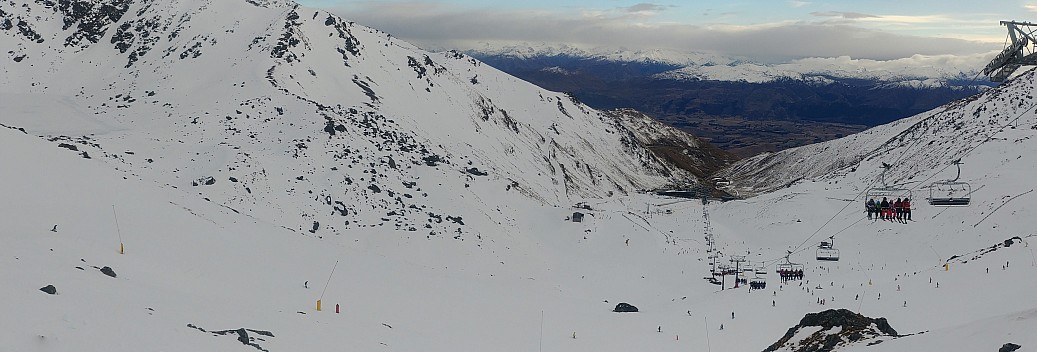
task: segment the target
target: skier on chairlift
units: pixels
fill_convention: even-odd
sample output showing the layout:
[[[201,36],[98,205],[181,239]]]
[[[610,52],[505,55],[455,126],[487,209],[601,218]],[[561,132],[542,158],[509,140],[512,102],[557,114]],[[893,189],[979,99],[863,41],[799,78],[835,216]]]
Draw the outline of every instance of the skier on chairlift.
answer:
[[[897,198],[897,200],[893,203],[894,219],[900,222],[903,214],[903,209],[902,200],[901,198]]]

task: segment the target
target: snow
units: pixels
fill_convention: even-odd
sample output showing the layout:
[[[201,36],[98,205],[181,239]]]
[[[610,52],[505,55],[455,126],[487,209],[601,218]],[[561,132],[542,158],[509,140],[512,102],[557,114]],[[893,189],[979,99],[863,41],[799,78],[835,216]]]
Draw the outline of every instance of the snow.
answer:
[[[758,62],[746,57],[729,57],[717,54],[660,49],[652,50],[628,50],[600,47],[584,47],[576,45],[545,43],[485,43],[469,51],[481,55],[500,56],[527,59],[539,57],[565,56],[605,61],[657,63],[679,66],[679,68],[656,74],[658,79],[730,81],[753,83],[765,83],[780,80],[800,80],[820,85],[831,84],[840,79],[870,80],[878,82],[878,86],[899,86],[921,88],[973,85],[977,71],[1000,51],[968,55],[914,55],[910,57],[886,60],[852,58],[847,56],[835,57],[812,57],[789,60],[785,62]]]
[[[363,51],[342,57],[343,41],[321,12],[299,7],[297,61],[269,57],[292,7],[272,1],[269,8],[235,2],[180,1],[174,3],[134,4],[121,21],[191,17],[175,39],[163,31],[157,46],[127,69],[126,55],[110,47],[111,29],[97,44],[65,50],[55,15],[40,7],[0,5],[6,13],[40,16],[33,28],[48,35],[44,45],[31,45],[13,32],[0,31],[0,43],[31,55],[21,62],[3,61],[0,77],[0,282],[0,340],[11,351],[254,350],[230,336],[201,332],[245,328],[272,332],[252,342],[267,350],[592,351],[761,350],[777,340],[806,313],[839,307],[888,320],[903,336],[872,347],[890,350],[954,349],[958,346],[992,350],[1009,341],[1033,349],[1037,265],[1033,251],[1036,196],[1032,192],[1035,123],[1032,72],[975,98],[838,140],[750,160],[731,169],[735,189],[756,197],[724,203],[664,198],[636,191],[681,179],[682,175],[648,155],[643,145],[655,138],[676,138],[675,131],[631,114],[618,116],[596,112],[558,93],[546,92],[461,55],[423,52],[373,29],[348,25]],[[863,220],[858,194],[875,183],[879,163],[898,156],[887,180],[916,188],[914,221],[908,224]],[[709,285],[704,210],[723,256],[739,254],[768,266],[766,291]],[[976,190],[970,207],[936,209],[922,201],[925,182],[952,177],[947,161],[963,157],[962,177]],[[772,270],[788,251],[807,268],[805,281],[781,284]],[[841,262],[816,262],[810,254],[818,242],[831,235],[841,252]],[[451,161],[432,167],[388,139],[418,145]],[[180,52],[202,42],[202,56],[179,60]],[[620,301],[638,306],[639,313],[611,313]],[[347,129],[332,136],[322,130],[329,120]],[[213,175],[213,186],[191,186],[192,180]],[[589,214],[581,224],[566,219],[574,210]],[[95,269],[106,265],[119,275],[112,279]],[[50,283],[58,289],[53,297],[37,290]],[[273,34],[249,48],[254,37],[269,30]],[[471,166],[490,173],[485,177],[466,172]],[[427,75],[407,63],[414,56]],[[344,203],[343,215],[326,198]],[[74,144],[79,152],[57,147],[60,143]],[[464,226],[445,217],[461,216]],[[585,201],[591,210],[571,207]],[[365,83],[378,98],[364,94]]]

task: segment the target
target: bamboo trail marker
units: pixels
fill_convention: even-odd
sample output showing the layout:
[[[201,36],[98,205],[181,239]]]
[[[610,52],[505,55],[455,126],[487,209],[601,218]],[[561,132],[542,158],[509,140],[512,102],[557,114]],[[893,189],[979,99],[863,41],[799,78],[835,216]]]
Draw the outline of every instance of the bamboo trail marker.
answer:
[[[544,316],[544,312],[542,309],[541,321],[540,328],[539,347],[539,351],[542,352],[543,338],[543,334]]]
[[[120,244],[120,248],[119,252],[120,254],[124,254],[124,248],[123,241],[121,235],[121,230],[118,223],[116,209],[114,203],[112,206],[115,223]]]
[[[335,270],[339,261],[336,261],[335,265],[334,265],[330,275],[319,299],[317,300],[316,305],[317,311],[321,311],[321,302],[324,295],[328,287],[333,276]]]
[[[711,345],[708,332],[709,328],[708,324],[708,320],[706,316],[703,316],[704,320],[704,325],[705,329],[704,329],[706,337],[707,345],[707,351],[711,351]]]

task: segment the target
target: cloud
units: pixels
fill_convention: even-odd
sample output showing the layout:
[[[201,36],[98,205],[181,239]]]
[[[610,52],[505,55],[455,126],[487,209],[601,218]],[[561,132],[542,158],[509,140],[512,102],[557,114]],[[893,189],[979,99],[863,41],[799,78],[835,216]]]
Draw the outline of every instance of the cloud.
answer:
[[[1023,5],[1026,9],[1033,12],[1037,12],[1037,4],[1027,4]]]
[[[628,7],[621,7],[620,10],[627,12],[657,12],[665,10],[666,6],[656,4],[648,3],[641,3]]]
[[[788,1],[789,6],[796,8],[802,7],[805,6],[812,4],[811,3],[806,1],[792,0],[793,1]]]
[[[846,19],[856,19],[874,17],[879,17],[879,16],[861,13],[853,12],[827,11],[821,12],[811,12],[810,15],[821,17],[838,17]]]
[[[1001,46],[958,39],[904,35],[855,25],[856,21],[874,19],[874,17],[860,17],[850,22],[816,22],[788,21],[748,25],[713,24],[701,25],[644,22],[637,16],[631,16],[630,11],[658,11],[662,6],[647,3],[626,7],[624,11],[588,11],[578,16],[548,11],[503,11],[486,8],[477,10],[453,8],[428,3],[366,2],[364,6],[338,9],[336,13],[347,19],[391,33],[395,36],[431,50],[484,48],[488,42],[502,45],[528,43],[558,43],[580,48],[666,49],[690,52],[703,52],[746,57],[773,62],[799,58],[848,56],[858,58],[887,60],[922,55],[961,55],[985,52]],[[858,16],[851,13],[836,13],[840,18]]]

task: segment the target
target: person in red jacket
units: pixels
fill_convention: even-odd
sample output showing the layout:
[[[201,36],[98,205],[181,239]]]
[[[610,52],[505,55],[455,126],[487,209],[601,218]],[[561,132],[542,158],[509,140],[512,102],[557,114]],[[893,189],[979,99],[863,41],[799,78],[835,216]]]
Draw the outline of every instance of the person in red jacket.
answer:
[[[903,208],[904,210],[904,214],[906,218],[907,221],[911,221],[911,213],[910,200],[907,198],[905,198],[902,203]]]
[[[893,205],[892,204],[894,214],[894,218],[898,221],[902,220],[903,210],[902,200],[901,198],[897,198]]]

